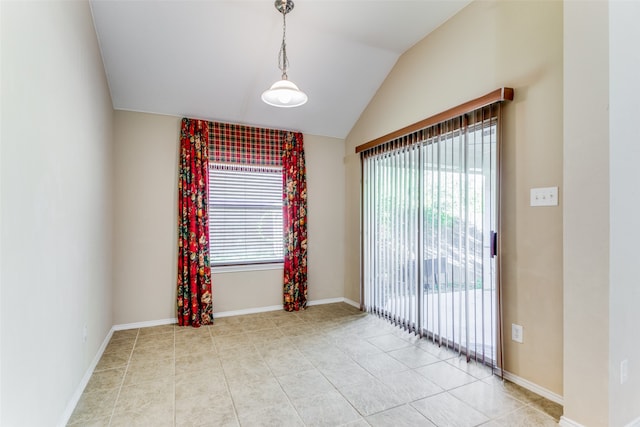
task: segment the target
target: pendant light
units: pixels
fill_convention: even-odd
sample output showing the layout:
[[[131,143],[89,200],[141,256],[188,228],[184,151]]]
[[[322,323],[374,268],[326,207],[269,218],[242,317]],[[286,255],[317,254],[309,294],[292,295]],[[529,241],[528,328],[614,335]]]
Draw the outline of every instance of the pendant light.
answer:
[[[308,99],[307,95],[303,92],[292,82],[288,80],[287,71],[289,65],[286,50],[286,14],[290,12],[294,6],[293,0],[276,0],[274,4],[278,12],[282,13],[283,21],[283,36],[278,58],[278,66],[282,73],[282,79],[274,83],[269,89],[262,93],[261,97],[264,102],[272,106],[288,108],[300,106],[306,103]]]

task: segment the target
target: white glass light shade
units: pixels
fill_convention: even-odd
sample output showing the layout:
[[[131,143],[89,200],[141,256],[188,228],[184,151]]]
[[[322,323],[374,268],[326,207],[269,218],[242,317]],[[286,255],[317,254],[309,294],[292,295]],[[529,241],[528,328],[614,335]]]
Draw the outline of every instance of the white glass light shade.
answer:
[[[306,103],[308,99],[307,95],[303,92],[292,82],[288,80],[280,80],[273,84],[270,89],[264,92],[261,97],[264,102],[270,105],[278,107],[286,107],[284,108],[300,106]]]

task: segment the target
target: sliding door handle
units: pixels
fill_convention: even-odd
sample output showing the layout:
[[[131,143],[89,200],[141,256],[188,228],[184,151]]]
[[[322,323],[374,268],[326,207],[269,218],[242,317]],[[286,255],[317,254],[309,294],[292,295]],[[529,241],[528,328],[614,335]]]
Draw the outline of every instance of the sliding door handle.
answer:
[[[497,246],[498,244],[497,239],[498,233],[494,231],[491,231],[491,255],[492,257],[496,257],[497,255]]]

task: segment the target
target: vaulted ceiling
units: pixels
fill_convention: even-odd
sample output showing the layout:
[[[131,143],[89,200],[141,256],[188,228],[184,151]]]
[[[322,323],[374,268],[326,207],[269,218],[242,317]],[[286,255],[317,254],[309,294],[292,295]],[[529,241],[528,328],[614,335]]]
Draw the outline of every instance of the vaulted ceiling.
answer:
[[[471,0],[366,1],[362,0],[295,0],[295,7],[287,16],[287,51],[290,63],[288,75],[309,97],[307,104],[296,108],[279,108],[266,105],[260,99],[260,94],[281,77],[277,61],[282,35],[282,15],[275,9],[273,1],[215,0],[91,0],[92,11],[114,106],[119,109],[190,117],[301,131],[305,133],[345,138],[396,62],[400,55],[468,4]]]

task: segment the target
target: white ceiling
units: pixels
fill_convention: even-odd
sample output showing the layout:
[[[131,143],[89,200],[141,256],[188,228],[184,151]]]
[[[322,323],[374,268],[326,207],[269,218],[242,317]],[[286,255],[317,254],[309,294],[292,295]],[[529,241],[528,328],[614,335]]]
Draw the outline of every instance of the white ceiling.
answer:
[[[296,130],[306,133],[345,138],[401,54],[469,3],[472,0],[369,0],[295,0],[295,9],[287,15],[287,50],[290,63],[288,75],[309,97],[308,103],[301,107],[284,109],[265,105],[260,98],[261,93],[280,78],[277,60],[282,34],[282,16],[275,8],[272,0],[249,1],[195,0],[91,0],[93,16],[113,101],[114,108]]]

